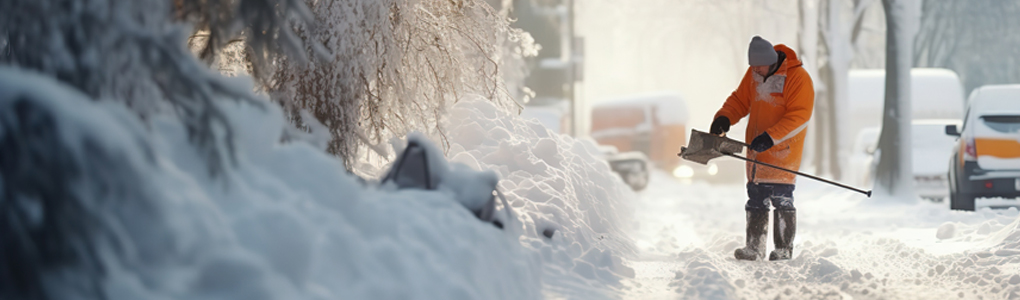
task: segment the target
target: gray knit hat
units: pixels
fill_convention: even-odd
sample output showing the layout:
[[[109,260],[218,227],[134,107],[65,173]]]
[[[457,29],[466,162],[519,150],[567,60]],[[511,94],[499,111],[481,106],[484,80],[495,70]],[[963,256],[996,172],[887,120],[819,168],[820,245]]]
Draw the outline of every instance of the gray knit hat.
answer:
[[[754,36],[750,42],[748,53],[749,66],[764,66],[773,64],[778,60],[778,56],[771,43],[759,36]]]

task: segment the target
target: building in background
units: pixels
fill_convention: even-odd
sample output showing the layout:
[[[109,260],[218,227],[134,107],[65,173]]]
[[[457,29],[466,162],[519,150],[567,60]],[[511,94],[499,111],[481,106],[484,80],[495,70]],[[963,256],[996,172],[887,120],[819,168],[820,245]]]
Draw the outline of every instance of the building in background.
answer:
[[[528,31],[540,47],[537,57],[530,58],[528,62],[529,74],[524,83],[533,93],[531,99],[525,104],[524,116],[537,118],[553,131],[577,136],[578,114],[582,111],[576,87],[583,78],[583,39],[574,35],[574,0],[517,0],[512,3],[513,9],[509,12],[510,17],[517,20],[513,26]]]

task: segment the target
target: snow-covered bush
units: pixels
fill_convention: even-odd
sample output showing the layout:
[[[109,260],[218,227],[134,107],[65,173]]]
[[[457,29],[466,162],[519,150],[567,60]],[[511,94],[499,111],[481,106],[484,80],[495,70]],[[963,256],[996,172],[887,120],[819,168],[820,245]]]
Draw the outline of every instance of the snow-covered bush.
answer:
[[[310,2],[315,18],[314,28],[303,27],[298,31],[306,46],[307,54],[315,53],[319,44],[332,54],[328,59],[312,59],[308,64],[283,58],[268,90],[274,101],[282,103],[295,125],[302,127],[315,121],[301,119],[303,110],[328,127],[333,138],[328,147],[328,151],[341,157],[349,164],[356,155],[359,144],[375,145],[392,137],[400,137],[410,131],[420,131],[432,137],[442,136],[439,124],[446,107],[469,94],[483,95],[502,109],[518,112],[519,107],[506,87],[503,67],[505,62],[536,53],[530,41],[520,30],[510,28],[508,20],[482,0],[339,0]],[[513,69],[510,74],[521,74],[521,70]],[[524,64],[510,64],[520,69]]]

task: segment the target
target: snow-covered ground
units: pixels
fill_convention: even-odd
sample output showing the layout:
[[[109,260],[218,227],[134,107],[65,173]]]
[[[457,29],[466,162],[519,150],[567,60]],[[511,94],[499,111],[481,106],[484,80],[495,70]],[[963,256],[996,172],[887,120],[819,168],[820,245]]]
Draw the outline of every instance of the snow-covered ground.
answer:
[[[799,179],[794,201],[798,209],[798,226],[793,260],[778,262],[744,262],[733,259],[733,250],[743,245],[745,188],[741,185],[715,186],[702,183],[682,184],[660,173],[654,175],[651,184],[636,205],[636,218],[640,225],[634,235],[640,254],[637,260],[629,262],[637,275],[621,289],[627,299],[1018,299],[1020,294],[1020,223],[1015,200],[979,201],[977,212],[949,211],[947,204],[921,201],[909,205],[882,203],[894,201],[874,199],[805,179]],[[1013,205],[1005,209],[990,209],[981,205]]]
[[[0,71],[0,143],[5,161],[31,162],[3,165],[0,189],[7,212],[20,216],[3,223],[6,240],[18,240],[0,252],[20,274],[30,274],[51,298],[75,298],[98,294],[108,299],[728,299],[928,299],[932,298],[997,299],[1020,298],[1020,219],[1016,208],[953,212],[946,205],[906,199],[875,200],[803,179],[795,193],[799,221],[793,260],[778,262],[737,262],[731,252],[744,241],[744,187],[679,183],[659,172],[645,191],[635,195],[609,168],[591,142],[552,133],[537,122],[502,112],[486,101],[466,98],[449,109],[447,154],[453,174],[440,179],[438,190],[396,190],[346,173],[340,161],[308,142],[280,142],[286,123],[278,106],[222,101],[235,135],[236,159],[221,175],[211,176],[207,163],[189,140],[186,128],[175,118],[157,117],[147,124],[119,104],[92,100],[67,86],[33,72],[4,67]],[[474,193],[486,169],[496,174],[516,217],[504,231],[479,220],[463,207],[465,193]],[[48,253],[35,247],[69,253],[71,261],[46,261]],[[978,201],[978,205],[1011,206],[1015,201]]]
[[[949,211],[948,204],[908,199],[867,199],[862,195],[806,179],[799,179],[795,195],[799,221],[793,260],[780,262],[744,262],[733,259],[733,249],[743,246],[745,189],[743,185],[711,185],[700,182],[683,184],[662,173],[654,173],[650,187],[636,196],[611,187],[620,183],[604,178],[605,168],[587,169],[585,177],[577,174],[579,165],[558,165],[559,161],[583,161],[586,157],[571,151],[553,151],[577,141],[567,137],[543,134],[536,122],[494,113],[485,103],[459,104],[454,114],[454,143],[483,145],[461,153],[472,157],[486,157],[478,166],[498,170],[505,179],[502,187],[514,190],[515,182],[533,183],[566,181],[573,189],[544,188],[543,192],[515,199],[515,203],[529,203],[524,215],[544,216],[553,210],[555,218],[541,223],[570,228],[566,233],[542,244],[534,234],[520,238],[527,248],[543,253],[543,296],[553,299],[916,299],[946,298],[979,299],[1020,299],[1020,219],[1017,200],[979,200],[977,212]],[[611,230],[590,224],[595,219],[619,223]],[[453,146],[450,154],[456,162],[459,155],[460,147]],[[614,197],[596,197],[608,190],[620,193]],[[584,211],[598,211],[606,216],[585,216]],[[593,277],[587,270],[592,267],[602,273]],[[612,207],[597,205],[600,201],[610,201]],[[593,233],[600,241],[591,243]],[[592,258],[595,252],[605,259]]]

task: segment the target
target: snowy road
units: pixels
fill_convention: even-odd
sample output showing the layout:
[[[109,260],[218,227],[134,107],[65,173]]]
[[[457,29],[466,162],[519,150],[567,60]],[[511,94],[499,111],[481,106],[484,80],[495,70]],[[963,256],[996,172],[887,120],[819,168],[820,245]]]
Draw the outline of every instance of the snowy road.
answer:
[[[795,197],[799,221],[793,260],[781,262],[738,262],[732,257],[733,249],[743,245],[745,189],[742,185],[715,186],[702,183],[680,183],[658,173],[649,188],[641,193],[635,219],[640,225],[633,235],[641,254],[631,264],[635,271],[635,279],[623,282],[621,292],[626,299],[927,299],[950,297],[956,299],[1020,299],[1020,222],[1016,208],[998,209],[979,208],[977,212],[952,212],[943,203],[917,202],[906,204],[882,204],[858,194],[844,191],[804,179],[799,179]]]

